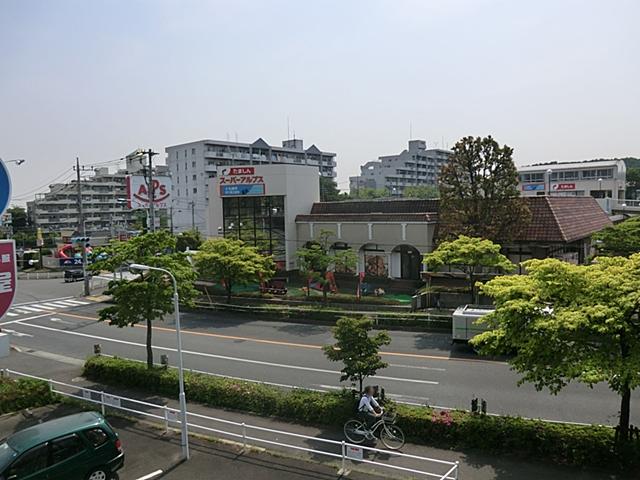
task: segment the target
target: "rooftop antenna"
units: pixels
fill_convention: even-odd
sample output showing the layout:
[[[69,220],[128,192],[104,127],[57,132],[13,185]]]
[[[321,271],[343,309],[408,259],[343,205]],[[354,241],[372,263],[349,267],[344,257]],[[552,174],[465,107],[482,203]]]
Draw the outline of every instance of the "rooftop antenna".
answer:
[[[287,118],[287,140],[289,140],[291,139],[290,132],[290,119],[288,115]]]

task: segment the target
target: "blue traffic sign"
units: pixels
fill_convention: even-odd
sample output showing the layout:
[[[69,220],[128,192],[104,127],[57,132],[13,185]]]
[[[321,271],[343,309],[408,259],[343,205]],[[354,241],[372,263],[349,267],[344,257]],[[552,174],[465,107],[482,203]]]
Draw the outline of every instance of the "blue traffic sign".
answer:
[[[8,206],[11,198],[11,183],[8,171],[4,163],[0,159],[0,216],[4,213]]]

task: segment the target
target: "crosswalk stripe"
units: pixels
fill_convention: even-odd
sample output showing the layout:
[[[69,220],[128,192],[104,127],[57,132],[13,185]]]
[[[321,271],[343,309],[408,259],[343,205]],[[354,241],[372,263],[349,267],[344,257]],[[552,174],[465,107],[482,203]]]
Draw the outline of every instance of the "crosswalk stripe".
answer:
[[[6,315],[9,316],[18,316],[19,314],[11,312],[12,311],[10,311],[6,312]]]
[[[50,302],[56,304],[66,306],[64,307],[69,307],[76,306],[75,304],[71,303],[68,301],[58,301],[54,302]]]
[[[67,308],[76,305],[64,303],[60,301],[57,302],[49,302],[48,305],[52,305],[58,307],[56,308],[60,308],[62,307]]]
[[[52,302],[46,302],[48,303],[43,303],[40,305],[44,306],[48,306],[54,308],[67,307],[68,305],[57,304]]]
[[[39,308],[47,310],[54,310],[57,308],[53,306],[49,306],[42,304],[35,304],[32,306],[36,306],[34,307]]]
[[[70,303],[78,305],[87,305],[90,303],[88,302],[81,301],[75,300],[66,300],[63,302]]]
[[[46,310],[44,310],[40,308],[36,308],[31,306],[21,306],[20,308],[21,310],[25,310],[28,312],[42,312]]]

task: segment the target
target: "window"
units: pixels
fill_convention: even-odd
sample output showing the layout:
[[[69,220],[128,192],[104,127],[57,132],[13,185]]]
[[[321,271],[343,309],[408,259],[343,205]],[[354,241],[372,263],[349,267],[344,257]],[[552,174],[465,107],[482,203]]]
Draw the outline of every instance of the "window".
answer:
[[[187,155],[187,149],[185,149],[184,152],[184,156],[186,159]],[[185,167],[186,169],[186,165],[185,163]]]
[[[91,445],[96,448],[102,445],[108,441],[108,436],[102,429],[98,428],[87,430],[83,433]]]
[[[566,171],[564,172],[560,172],[562,176],[563,173],[563,180],[577,180],[578,178],[578,171]]]
[[[194,181],[197,181],[197,176],[195,173],[192,177],[193,182]]]
[[[179,164],[176,164],[176,171],[179,171]]]
[[[187,170],[188,166],[187,167],[187,162],[185,162],[185,167],[184,165],[185,172]]]
[[[599,169],[597,170],[597,174],[599,178],[608,179],[613,178],[613,169],[609,168],[610,169]]]
[[[586,180],[590,180],[597,179],[597,171],[595,170],[583,170],[582,173],[582,179]]]
[[[194,187],[193,189],[193,193],[196,194],[197,192],[197,187]]]
[[[192,168],[196,168],[196,161],[192,161]]]
[[[191,149],[191,154],[194,155],[196,154],[196,149],[194,148]]]
[[[76,433],[65,437],[59,438],[51,442],[51,459],[53,465],[64,461],[83,451],[84,447],[80,439]]]
[[[178,187],[177,191],[177,195],[179,198],[180,194],[180,190]]]
[[[177,151],[176,150],[175,155],[175,156],[177,160],[179,156],[179,152]]]
[[[10,477],[23,478],[46,468],[48,460],[48,451],[47,444],[42,444],[26,452],[16,460],[10,468],[7,476]]]

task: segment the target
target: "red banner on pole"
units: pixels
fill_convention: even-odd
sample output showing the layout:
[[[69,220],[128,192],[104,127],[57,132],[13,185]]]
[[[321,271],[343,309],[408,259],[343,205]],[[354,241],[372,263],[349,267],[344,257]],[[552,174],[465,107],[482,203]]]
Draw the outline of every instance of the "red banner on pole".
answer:
[[[0,240],[0,318],[2,318],[12,305],[15,295],[17,284],[17,276],[15,242],[12,240]]]

